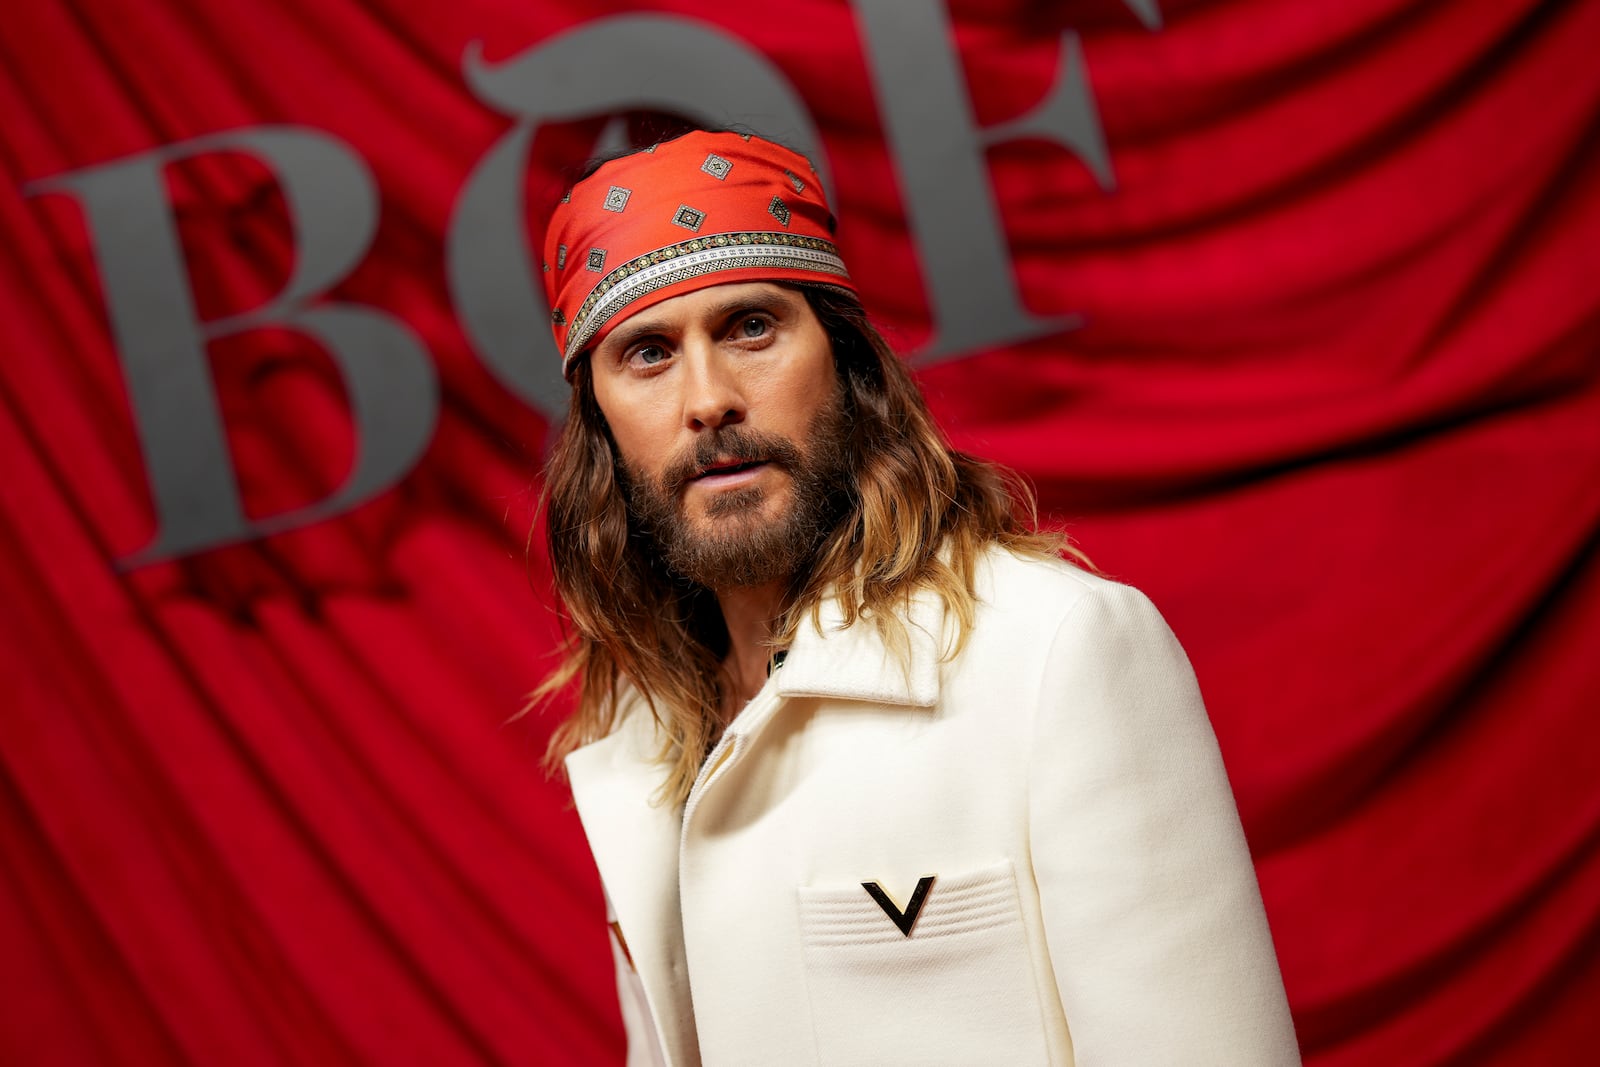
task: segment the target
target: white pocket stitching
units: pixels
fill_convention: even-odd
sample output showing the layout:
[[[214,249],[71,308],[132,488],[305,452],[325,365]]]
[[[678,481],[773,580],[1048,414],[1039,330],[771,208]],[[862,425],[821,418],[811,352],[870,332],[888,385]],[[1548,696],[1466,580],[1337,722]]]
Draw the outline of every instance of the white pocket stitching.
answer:
[[[948,876],[936,875],[909,939],[951,936],[1021,923],[1020,909],[1011,862],[1005,860],[993,865]],[[907,939],[883,910],[858,883],[854,888],[808,887],[799,888],[802,933],[807,945],[879,944]],[[885,891],[907,897],[916,879],[902,878],[908,884],[884,884]]]

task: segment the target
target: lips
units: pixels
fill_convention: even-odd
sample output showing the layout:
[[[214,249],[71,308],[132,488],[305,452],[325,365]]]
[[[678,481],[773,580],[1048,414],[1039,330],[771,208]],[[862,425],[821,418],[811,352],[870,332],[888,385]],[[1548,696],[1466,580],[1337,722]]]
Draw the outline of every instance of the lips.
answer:
[[[690,481],[696,481],[711,476],[732,474],[747,470],[764,465],[768,461],[764,459],[726,459],[714,462],[701,468],[691,477]]]

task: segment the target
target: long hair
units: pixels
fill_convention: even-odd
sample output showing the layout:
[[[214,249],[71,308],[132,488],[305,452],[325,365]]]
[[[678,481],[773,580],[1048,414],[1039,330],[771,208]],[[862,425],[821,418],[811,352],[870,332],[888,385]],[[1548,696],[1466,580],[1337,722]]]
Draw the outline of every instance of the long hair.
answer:
[[[1042,558],[1065,554],[1086,567],[1088,561],[1059,534],[1039,531],[1033,492],[1015,472],[950,448],[910,374],[847,291],[802,286],[808,301],[829,336],[844,395],[850,472],[841,519],[791,581],[786,611],[776,623],[772,647],[786,647],[808,615],[815,622],[822,599],[832,591],[847,623],[875,624],[890,650],[904,657],[910,650],[901,613],[914,593],[926,587],[939,596],[956,624],[948,657],[962,649],[975,616],[974,572],[978,557],[990,544]],[[679,802],[687,797],[703,760],[721,730],[719,714],[729,682],[721,666],[729,639],[713,592],[670,573],[650,537],[633,524],[615,471],[619,456],[595,398],[587,359],[576,366],[569,417],[545,471],[544,510],[556,588],[572,627],[560,666],[533,692],[530,707],[579,680],[578,709],[553,733],[546,758],[552,769],[573,749],[613,732],[626,686],[637,691],[661,728],[664,744],[657,757],[671,768],[661,801]]]

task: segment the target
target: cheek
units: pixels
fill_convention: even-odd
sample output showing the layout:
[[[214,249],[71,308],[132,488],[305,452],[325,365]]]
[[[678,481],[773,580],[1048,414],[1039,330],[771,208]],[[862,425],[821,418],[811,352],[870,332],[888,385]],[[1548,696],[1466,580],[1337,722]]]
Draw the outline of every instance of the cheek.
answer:
[[[663,405],[611,389],[596,388],[596,400],[621,459],[634,471],[652,472],[663,464],[672,447],[672,431],[675,421]]]
[[[826,333],[818,326],[798,340],[790,355],[774,367],[770,377],[763,383],[767,410],[784,411],[783,423],[790,429],[799,429],[808,426],[812,417],[827,405],[841,388]]]
[[[639,469],[641,459],[649,453],[644,444],[644,436],[636,425],[629,423],[620,424],[615,421],[608,420],[611,430],[613,440],[622,459],[631,466]]]
[[[841,395],[841,386],[830,357],[820,361],[798,382],[793,384],[789,398],[789,409],[795,413],[795,421],[799,429],[809,427],[817,414],[837,401]]]

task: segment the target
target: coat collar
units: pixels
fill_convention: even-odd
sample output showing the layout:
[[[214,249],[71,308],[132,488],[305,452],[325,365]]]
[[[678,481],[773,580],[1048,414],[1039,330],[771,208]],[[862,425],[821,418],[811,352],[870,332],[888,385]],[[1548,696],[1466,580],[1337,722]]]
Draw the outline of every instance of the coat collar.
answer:
[[[803,619],[777,679],[779,696],[819,696],[930,708],[937,703],[945,614],[942,599],[924,587],[913,596],[904,617],[909,655],[903,659],[887,646],[877,626],[862,618],[847,627],[838,600],[830,595],[821,602],[815,621]]]

